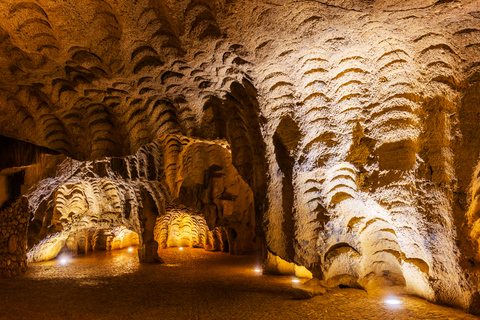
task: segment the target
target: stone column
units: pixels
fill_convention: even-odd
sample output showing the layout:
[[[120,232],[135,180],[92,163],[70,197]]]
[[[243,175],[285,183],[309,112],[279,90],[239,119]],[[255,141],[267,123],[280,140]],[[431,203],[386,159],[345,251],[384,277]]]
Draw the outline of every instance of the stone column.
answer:
[[[155,240],[154,235],[154,231],[156,220],[159,214],[159,210],[152,196],[147,189],[141,188],[142,201],[143,205],[139,212],[139,216],[141,232],[139,235],[139,246],[138,253],[140,262],[147,263],[163,263],[163,260],[158,255],[158,244]]]

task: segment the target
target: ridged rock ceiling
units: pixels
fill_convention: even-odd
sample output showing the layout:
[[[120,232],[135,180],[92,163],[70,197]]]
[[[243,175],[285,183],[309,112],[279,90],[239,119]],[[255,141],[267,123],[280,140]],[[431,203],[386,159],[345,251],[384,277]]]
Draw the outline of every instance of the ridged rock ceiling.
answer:
[[[109,209],[82,216],[98,223],[107,218],[110,225],[127,225],[135,215],[124,214],[149,197],[160,215],[165,215],[164,204],[186,205],[202,215],[210,231],[220,226],[235,237],[237,253],[252,251],[263,237],[267,250],[285,260],[307,268],[330,285],[361,286],[368,289],[396,285],[433,301],[452,304],[478,313],[480,277],[479,151],[480,144],[480,8],[478,1],[366,1],[280,1],[87,1],[63,2],[41,0],[34,2],[7,1],[0,4],[0,135],[37,144],[82,161],[86,169],[49,185],[50,193],[33,192],[31,204],[55,197],[51,221],[69,220],[89,205],[103,200],[89,200],[86,190],[99,199],[108,198]],[[149,217],[147,241],[154,241],[153,220]],[[79,199],[74,211],[63,212],[62,207]],[[37,216],[39,231],[50,226]],[[144,232],[139,223],[128,227]],[[163,234],[161,244],[169,243],[168,236]]]

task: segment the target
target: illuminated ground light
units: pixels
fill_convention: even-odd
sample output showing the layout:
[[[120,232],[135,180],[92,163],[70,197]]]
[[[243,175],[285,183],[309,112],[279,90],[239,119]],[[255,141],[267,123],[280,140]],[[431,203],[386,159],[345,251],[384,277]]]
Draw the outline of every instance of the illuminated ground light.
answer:
[[[131,252],[133,251],[133,248],[128,248],[128,251]]]
[[[59,259],[59,263],[63,265],[65,265],[69,262],[69,258],[67,257],[62,257]]]
[[[295,283],[299,283],[302,282],[298,279],[292,279],[292,282]]]
[[[257,268],[253,270],[257,273],[261,273],[262,271],[262,269]]]
[[[402,304],[403,302],[400,300],[394,297],[389,297],[384,300],[384,303],[391,306],[397,306]]]
[[[183,249],[183,247],[179,247],[179,250],[182,251]]]

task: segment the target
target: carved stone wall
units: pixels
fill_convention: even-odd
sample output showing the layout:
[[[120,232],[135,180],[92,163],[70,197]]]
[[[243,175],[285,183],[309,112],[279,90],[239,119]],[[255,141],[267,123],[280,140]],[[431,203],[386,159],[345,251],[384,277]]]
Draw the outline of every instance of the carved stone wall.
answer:
[[[161,248],[174,247],[197,247],[206,248],[207,244],[207,239],[209,230],[204,217],[200,214],[186,208],[170,208],[165,215],[157,218],[155,230],[155,237]]]
[[[215,141],[209,142],[201,140],[188,138],[176,135],[167,135],[162,138],[163,151],[165,149],[165,177],[173,202],[185,205],[201,213],[205,220],[210,231],[218,227],[223,227],[228,235],[230,247],[228,251],[235,254],[247,253],[259,248],[260,241],[259,236],[255,233],[256,223],[253,192],[232,163],[232,156],[229,144],[224,141]]]
[[[27,241],[27,230],[29,213],[28,208],[28,203],[27,198],[20,198],[10,206],[0,211],[0,275],[4,277],[11,277],[21,275],[26,271],[27,263],[26,259]]]
[[[153,144],[143,148],[135,155],[124,158],[107,158],[91,162],[81,162],[66,158],[57,168],[55,177],[41,180],[30,189],[28,196],[31,214],[31,220],[29,226],[29,247],[28,260],[32,262],[53,259],[62,251],[69,251],[73,253],[85,253],[91,250],[107,250],[123,246],[123,236],[127,236],[127,232],[120,232],[125,228],[138,235],[138,239],[125,240],[130,244],[139,244],[140,261],[153,262],[159,260],[153,237],[153,230],[156,218],[164,209],[164,202],[169,196],[165,188],[161,185],[159,175],[161,168],[156,168],[161,158],[157,145]],[[114,244],[117,237],[122,237],[120,244]]]
[[[396,287],[435,302],[452,304],[474,312],[480,303],[480,218],[478,209],[480,130],[480,11],[477,0],[444,1],[440,0],[328,1],[242,0],[88,1],[84,3],[40,0],[35,2],[9,1],[0,2],[0,115],[0,135],[29,142],[73,158],[72,165],[51,174],[28,195],[32,212],[32,244],[80,225],[75,217],[86,216],[89,224],[106,224],[131,228],[139,234],[143,253],[157,253],[154,228],[158,216],[164,215],[164,204],[185,205],[203,215],[209,229],[237,240],[234,251],[240,254],[264,245],[269,252],[290,263],[306,267],[326,285],[350,285],[373,291]],[[29,165],[9,156],[9,167]],[[95,209],[99,203],[109,204],[111,211]]]
[[[184,206],[169,206],[165,215],[158,217],[155,229],[155,237],[157,241],[162,249],[169,247],[196,247],[211,251],[217,251],[228,252],[233,254],[246,253],[242,251],[238,253],[237,249],[243,245],[244,239],[237,237],[237,233],[234,229],[218,226],[210,230],[207,224],[205,217],[201,214]]]
[[[31,214],[28,236],[29,240],[28,262],[33,262],[53,259],[63,252],[82,254],[92,250],[110,250],[116,246],[121,247],[128,230],[138,235],[140,261],[148,262],[160,261],[158,247],[177,245],[191,245],[238,254],[247,253],[259,248],[260,241],[255,234],[255,216],[252,191],[233,166],[228,144],[224,141],[208,142],[176,135],[166,135],[143,147],[134,155],[123,158],[108,158],[82,162],[66,158],[58,167],[55,179],[42,179],[28,192]],[[187,235],[190,240],[183,244],[183,240],[175,237],[172,230],[185,222],[190,227]],[[177,217],[172,210],[165,212],[166,205],[170,208],[189,206],[192,210],[185,209],[185,215]],[[189,215],[193,210],[197,210],[195,216]],[[115,245],[117,236],[119,244]],[[176,230],[181,233],[187,230]]]

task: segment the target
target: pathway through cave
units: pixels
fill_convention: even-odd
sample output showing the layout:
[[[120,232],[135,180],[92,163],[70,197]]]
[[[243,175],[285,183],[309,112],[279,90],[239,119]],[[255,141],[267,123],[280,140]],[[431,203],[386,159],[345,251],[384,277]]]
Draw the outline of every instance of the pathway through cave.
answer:
[[[459,310],[431,304],[422,299],[404,296],[399,298],[404,302],[400,307],[388,307],[382,301],[368,296],[365,291],[354,289],[335,289],[325,295],[306,300],[293,300],[292,277],[286,276],[260,275],[254,271],[261,259],[254,255],[237,256],[191,248],[171,248],[160,250],[166,264],[139,264],[136,248],[130,252],[127,248],[121,250],[92,252],[82,256],[76,256],[63,265],[60,259],[30,264],[26,274],[19,278],[2,280],[0,287],[0,319],[479,319]]]

